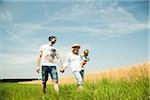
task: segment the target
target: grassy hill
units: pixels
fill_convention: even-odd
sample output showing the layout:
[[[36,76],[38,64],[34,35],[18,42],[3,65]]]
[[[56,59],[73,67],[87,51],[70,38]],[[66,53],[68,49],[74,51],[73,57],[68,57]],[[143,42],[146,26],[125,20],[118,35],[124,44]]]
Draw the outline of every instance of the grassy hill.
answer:
[[[0,86],[0,100],[51,100],[148,100],[150,99],[149,88],[149,76],[150,66],[147,62],[143,64],[139,64],[127,66],[120,68],[114,69],[110,69],[102,72],[92,73],[87,75],[85,80],[84,89],[83,91],[78,91],[75,83],[73,78],[71,77],[65,77],[60,79],[60,91],[57,95],[53,90],[53,88],[52,84],[48,84],[47,92],[45,96],[44,96],[42,92],[42,88],[39,81],[29,82],[26,83],[31,83],[33,84],[19,83],[1,83]],[[50,80],[49,83],[51,83]]]

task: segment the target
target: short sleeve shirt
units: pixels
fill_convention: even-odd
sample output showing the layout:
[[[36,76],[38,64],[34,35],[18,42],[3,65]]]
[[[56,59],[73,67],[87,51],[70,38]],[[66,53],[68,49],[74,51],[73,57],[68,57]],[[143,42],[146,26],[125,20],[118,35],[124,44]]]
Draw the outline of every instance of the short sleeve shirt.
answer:
[[[41,53],[42,51],[42,54],[41,65],[48,66],[56,66],[56,58],[58,54],[57,49],[54,47],[47,44],[43,45],[42,45],[39,50]]]

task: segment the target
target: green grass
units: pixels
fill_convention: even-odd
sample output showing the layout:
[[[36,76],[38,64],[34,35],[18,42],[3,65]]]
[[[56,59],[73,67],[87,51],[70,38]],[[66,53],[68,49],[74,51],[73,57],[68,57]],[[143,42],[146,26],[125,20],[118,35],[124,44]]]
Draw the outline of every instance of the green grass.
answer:
[[[78,91],[77,88],[76,84],[60,85],[60,91],[57,95],[54,91],[52,85],[48,85],[47,88],[47,92],[45,96],[43,96],[42,89],[41,85],[36,84],[26,84],[8,83],[1,83],[0,86],[0,100],[146,100],[150,99],[149,96],[149,81],[148,77],[140,77],[139,79],[135,80],[128,81],[126,80],[118,80],[102,79],[94,83],[85,82],[83,91]]]

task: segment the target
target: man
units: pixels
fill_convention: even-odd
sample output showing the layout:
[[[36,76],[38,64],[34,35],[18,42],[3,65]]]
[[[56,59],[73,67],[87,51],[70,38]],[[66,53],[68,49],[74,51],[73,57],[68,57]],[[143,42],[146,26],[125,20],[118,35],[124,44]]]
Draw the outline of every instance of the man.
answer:
[[[81,74],[80,75],[82,61],[81,56],[79,54],[80,45],[78,44],[74,44],[72,47],[72,52],[68,53],[66,61],[63,68],[62,66],[60,70],[62,72],[64,72],[65,68],[67,68],[70,63],[71,69],[75,78],[77,82],[78,87],[79,89],[83,89],[83,82]]]
[[[42,79],[43,91],[44,95],[46,91],[46,83],[48,79],[49,73],[54,84],[54,88],[55,92],[59,92],[58,77],[57,69],[56,66],[58,62],[59,66],[63,66],[62,65],[59,55],[58,50],[53,46],[56,42],[57,40],[55,36],[51,36],[48,38],[49,40],[48,44],[42,45],[39,50],[38,58],[37,63],[36,70],[39,74],[40,68],[41,65],[42,67]]]

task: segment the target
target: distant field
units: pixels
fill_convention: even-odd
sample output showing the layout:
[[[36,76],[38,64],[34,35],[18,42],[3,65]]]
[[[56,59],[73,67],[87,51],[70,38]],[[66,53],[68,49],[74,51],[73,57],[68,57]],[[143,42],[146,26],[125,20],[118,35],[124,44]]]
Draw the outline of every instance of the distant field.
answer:
[[[150,99],[149,88],[149,76],[148,72],[150,71],[150,66],[147,62],[143,64],[139,64],[128,66],[122,67],[124,68],[111,69],[106,71],[95,73],[90,74],[86,76],[86,78],[83,91],[78,91],[76,88],[76,84],[72,84],[74,83],[74,79],[72,77],[62,78],[61,77],[60,84],[60,91],[57,95],[53,90],[53,88],[52,84],[48,84],[47,93],[44,97],[42,93],[42,88],[39,81],[29,82],[26,83],[31,83],[33,84],[19,83],[1,83],[0,86],[0,100],[148,100]],[[70,84],[65,84],[68,83]]]

